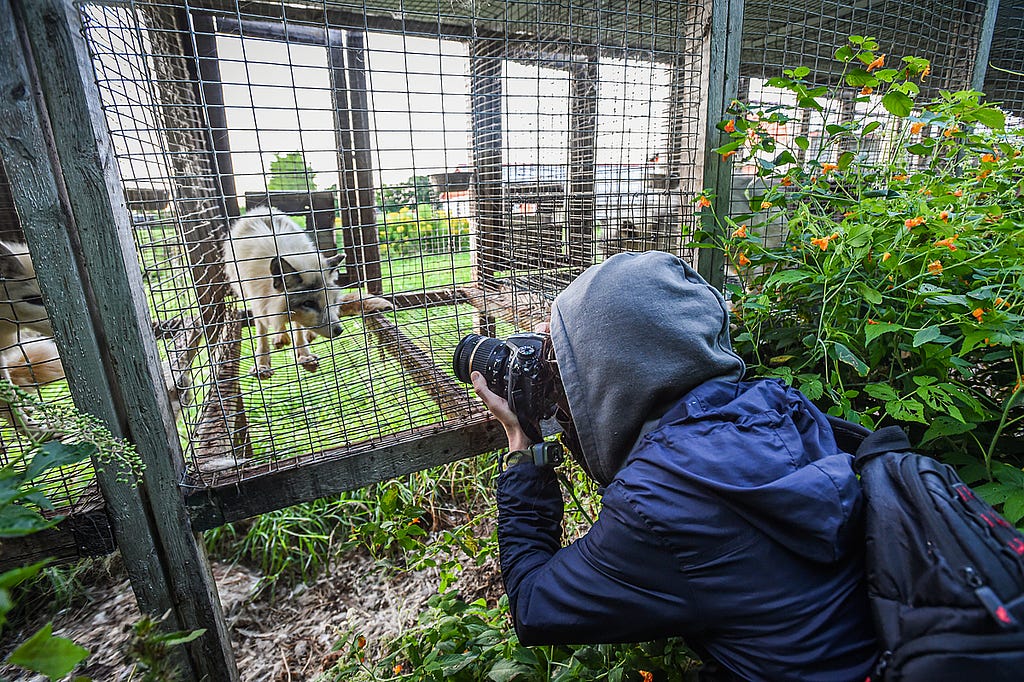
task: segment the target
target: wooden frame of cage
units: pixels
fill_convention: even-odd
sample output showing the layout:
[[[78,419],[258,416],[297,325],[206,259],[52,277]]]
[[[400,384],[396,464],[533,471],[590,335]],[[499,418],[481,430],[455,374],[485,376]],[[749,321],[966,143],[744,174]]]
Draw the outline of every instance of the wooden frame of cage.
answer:
[[[19,559],[42,554],[69,557],[120,547],[142,610],[152,613],[172,612],[170,628],[207,628],[207,634],[188,646],[182,662],[189,679],[237,680],[227,632],[198,531],[284,506],[348,490],[501,446],[501,427],[483,417],[455,430],[425,430],[407,442],[388,445],[366,443],[313,464],[200,490],[183,489],[183,459],[158,372],[155,342],[137,271],[125,266],[135,258],[128,217],[75,8],[68,0],[0,0],[0,124],[5,129],[0,145],[24,234],[33,252],[49,254],[48,265],[37,273],[44,291],[61,291],[63,299],[46,303],[76,403],[102,419],[115,434],[132,439],[148,467],[138,487],[118,483],[114,470],[96,473],[107,507],[77,514],[53,530],[22,543]],[[428,33],[442,30],[471,39],[471,106],[477,211],[485,240],[480,244],[476,286],[391,297],[397,308],[468,303],[480,311],[484,328],[501,318],[525,328],[546,317],[546,302],[502,289],[494,275],[500,263],[496,242],[504,228],[504,192],[501,180],[501,66],[506,42],[500,34],[413,20],[388,20],[331,10],[331,21],[363,27],[403,25]],[[565,260],[550,264],[579,270],[591,263],[593,205],[595,111],[591,54],[581,50],[570,73],[573,128],[569,198],[578,209],[568,226],[578,245]],[[702,183],[719,188],[719,201],[728,197],[729,171],[711,150],[722,141],[715,125],[736,93],[743,0],[716,0],[712,5],[708,42],[710,75]],[[370,315],[365,320],[382,345],[398,354],[407,373],[439,388],[434,398],[443,403],[454,389],[439,381],[432,361],[381,316]],[[207,89],[210,137],[203,147],[213,161],[222,196],[235,196],[222,110],[218,119],[216,88]],[[230,319],[212,292],[217,286],[203,269],[210,255],[197,251],[188,255],[208,297],[201,331],[216,338],[235,339],[242,318]],[[355,196],[349,225],[363,238],[360,248],[377,239],[365,210],[373,200]],[[252,2],[246,13],[267,12],[267,19],[281,21],[281,11],[299,20],[305,10],[292,4]],[[184,362],[198,343],[193,333],[156,324],[156,332],[170,335]],[[721,255],[706,250],[697,267],[707,280],[721,282]],[[365,107],[353,107],[348,131],[354,135],[365,129]],[[200,69],[213,69],[209,43],[196,41]],[[190,7],[212,11],[233,6],[223,0],[192,0]],[[998,0],[989,0],[983,37],[990,40]],[[219,208],[221,219],[238,214],[238,207],[227,202]],[[344,168],[367,173],[370,164],[353,159]],[[238,351],[224,343],[227,372]],[[364,271],[361,279],[373,292],[374,273]],[[977,64],[972,81],[983,82],[984,64]],[[218,78],[209,70],[198,79],[208,85]],[[354,258],[363,265],[372,260],[357,250]],[[353,142],[346,149],[367,149]],[[126,349],[115,358],[111,348]],[[366,188],[357,180],[348,187]]]

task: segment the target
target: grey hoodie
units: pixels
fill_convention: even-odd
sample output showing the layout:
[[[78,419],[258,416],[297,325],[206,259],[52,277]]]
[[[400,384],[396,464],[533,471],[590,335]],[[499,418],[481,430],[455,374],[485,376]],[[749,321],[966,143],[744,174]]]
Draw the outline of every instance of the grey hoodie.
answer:
[[[656,251],[641,253],[620,253],[588,269],[560,294],[552,304],[551,338],[580,446],[584,469],[599,483],[608,485],[637,441],[687,392],[710,379],[741,380],[745,364],[730,348],[727,309],[723,297],[682,260],[668,253]]]

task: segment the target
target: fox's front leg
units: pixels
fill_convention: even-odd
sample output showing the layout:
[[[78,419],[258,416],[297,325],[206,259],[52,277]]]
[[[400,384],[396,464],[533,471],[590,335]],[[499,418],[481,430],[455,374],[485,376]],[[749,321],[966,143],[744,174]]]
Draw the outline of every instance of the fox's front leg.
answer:
[[[316,371],[319,367],[319,358],[309,350],[309,345],[316,336],[313,332],[303,328],[292,331],[294,350],[297,363],[310,372]]]
[[[254,367],[251,373],[261,378],[270,378],[273,374],[270,355],[272,350],[271,345],[271,340],[277,348],[281,335],[285,337],[285,345],[287,345],[287,337],[286,326],[288,321],[286,316],[274,315],[267,317],[257,317],[255,322],[257,337],[257,350]],[[276,334],[274,330],[280,330]]]

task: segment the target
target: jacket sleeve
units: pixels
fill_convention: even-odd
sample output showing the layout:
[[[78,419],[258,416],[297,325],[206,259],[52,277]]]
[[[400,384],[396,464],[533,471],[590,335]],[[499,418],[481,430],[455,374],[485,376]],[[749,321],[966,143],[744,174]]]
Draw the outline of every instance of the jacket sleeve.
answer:
[[[564,548],[560,548],[563,501],[554,471],[521,463],[500,475],[497,488],[499,549],[502,575],[516,631],[523,645],[623,642],[645,641],[682,634],[698,621],[692,593],[673,553],[650,529],[634,508],[618,483],[607,487],[599,519],[583,538]]]

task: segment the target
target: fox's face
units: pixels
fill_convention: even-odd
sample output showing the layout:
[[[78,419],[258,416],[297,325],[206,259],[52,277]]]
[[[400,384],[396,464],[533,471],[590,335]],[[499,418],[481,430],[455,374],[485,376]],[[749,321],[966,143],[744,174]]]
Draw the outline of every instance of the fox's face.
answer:
[[[25,245],[0,242],[0,318],[9,324],[26,327],[45,336],[53,336],[52,327],[43,303],[31,258]]]
[[[338,318],[338,306],[341,293],[338,283],[340,256],[325,260],[318,258],[311,259],[309,269],[300,269],[287,259],[278,256],[272,259],[270,265],[275,290],[282,292],[286,298],[286,307],[293,323],[328,338],[339,336],[343,330]]]

